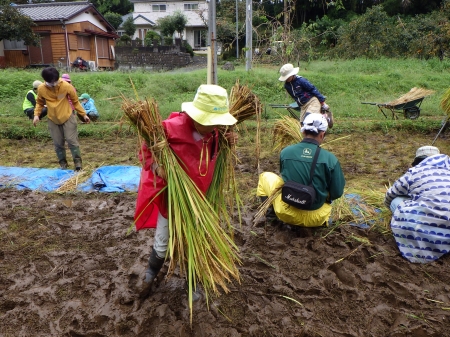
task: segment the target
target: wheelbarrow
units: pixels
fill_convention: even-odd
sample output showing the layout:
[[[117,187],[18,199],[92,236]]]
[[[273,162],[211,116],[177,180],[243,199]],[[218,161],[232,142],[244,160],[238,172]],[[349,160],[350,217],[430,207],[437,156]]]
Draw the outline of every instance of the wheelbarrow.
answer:
[[[390,111],[393,119],[398,119],[397,113],[403,113],[404,117],[412,120],[417,119],[420,115],[420,106],[425,97],[431,95],[434,91],[421,88],[412,88],[408,93],[393,101],[388,103],[383,103],[361,102],[361,104],[365,104],[376,105],[381,113],[387,118],[387,111]]]
[[[269,104],[270,107],[275,108],[282,108],[286,109],[293,118],[298,119],[300,118],[300,109],[297,103],[295,102],[294,102],[290,104]]]

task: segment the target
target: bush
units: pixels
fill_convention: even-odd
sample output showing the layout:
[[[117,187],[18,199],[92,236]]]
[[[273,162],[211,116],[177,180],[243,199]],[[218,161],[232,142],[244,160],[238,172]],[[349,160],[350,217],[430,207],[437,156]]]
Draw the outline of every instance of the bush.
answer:
[[[120,38],[118,42],[118,46],[122,46],[130,44],[131,40],[131,37],[129,35],[125,34],[123,34]]]
[[[160,44],[162,39],[160,35],[156,32],[151,30],[147,32],[145,36],[145,45],[148,46],[152,46],[154,41],[155,41],[158,46]]]
[[[172,36],[168,37],[170,36],[165,36],[163,40],[164,41],[164,45],[170,46],[173,45],[173,38]]]
[[[183,41],[183,45],[186,49],[186,52],[190,54],[192,58],[193,56],[194,58],[194,52],[192,46],[185,40]]]

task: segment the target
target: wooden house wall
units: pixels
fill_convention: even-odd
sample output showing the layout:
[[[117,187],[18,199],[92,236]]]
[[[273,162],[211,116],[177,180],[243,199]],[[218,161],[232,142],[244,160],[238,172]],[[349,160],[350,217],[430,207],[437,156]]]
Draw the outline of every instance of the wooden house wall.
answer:
[[[97,61],[95,43],[95,35],[90,36],[91,50],[78,50],[77,32],[82,32],[86,29],[99,32],[105,32],[90,22],[77,22],[79,23],[67,24],[64,30],[62,24],[52,25],[46,25],[33,27],[33,29],[36,33],[43,32],[50,32],[52,51],[53,64],[57,65],[61,63],[65,65],[67,61],[67,46],[69,46],[69,60],[72,64],[78,56],[87,61],[95,61],[98,67],[114,67],[114,60],[111,60],[111,54],[109,59],[98,59],[98,65]],[[30,65],[30,58],[20,50],[5,50],[5,66],[22,68]],[[107,37],[109,45],[115,45],[115,40]]]
[[[4,51],[5,57],[5,61],[6,67],[12,67],[21,68],[25,67],[29,65],[29,60],[28,55],[25,55],[22,50],[6,50]]]

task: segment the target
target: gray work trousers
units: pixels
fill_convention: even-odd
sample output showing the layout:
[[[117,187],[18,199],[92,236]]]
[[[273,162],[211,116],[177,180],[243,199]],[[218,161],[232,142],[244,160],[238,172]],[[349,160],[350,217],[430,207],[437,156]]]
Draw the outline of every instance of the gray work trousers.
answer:
[[[168,244],[169,236],[168,219],[165,218],[158,212],[157,224],[154,239],[153,249],[155,250],[158,257],[164,259],[166,255]]]
[[[65,150],[65,141],[67,141],[69,149],[79,147],[77,125],[77,121],[75,115],[71,114],[70,118],[64,123],[60,125],[56,124],[49,119],[48,120],[48,128],[53,141],[54,146],[57,153],[61,151]]]

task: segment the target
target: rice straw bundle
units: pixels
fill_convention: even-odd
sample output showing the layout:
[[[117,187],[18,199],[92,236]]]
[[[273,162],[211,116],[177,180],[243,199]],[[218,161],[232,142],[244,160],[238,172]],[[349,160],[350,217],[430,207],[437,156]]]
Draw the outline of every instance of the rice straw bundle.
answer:
[[[268,209],[272,204],[273,202],[281,193],[282,186],[279,186],[281,187],[275,189],[272,193],[259,207],[256,214],[255,214],[253,222],[255,224],[265,215]]]
[[[388,106],[394,106],[402,104],[418,99],[428,96],[434,93],[436,91],[423,88],[419,88],[413,87],[409,92],[395,100],[385,104]]]
[[[236,206],[239,217],[239,222],[241,222],[241,213],[240,208],[241,204],[241,200],[238,194],[234,168],[236,164],[237,160],[236,150],[235,146],[229,147],[224,137],[220,137],[220,151],[217,160],[213,180],[207,194],[207,198],[214,207],[220,219],[225,222],[230,234],[233,235],[233,229],[231,223],[230,213]],[[237,120],[236,124],[240,124],[246,120],[256,116],[257,121],[256,144],[260,144],[259,135],[259,128],[262,109],[259,98],[251,91],[249,87],[240,85],[238,78],[230,93],[230,112]],[[233,128],[222,126],[218,130],[223,134]],[[259,158],[259,146],[257,146],[256,152],[256,157]]]
[[[172,275],[178,263],[181,275],[186,275],[188,283],[189,304],[192,323],[192,293],[199,281],[203,286],[207,301],[211,292],[218,294],[218,286],[228,293],[227,283],[234,279],[239,280],[239,274],[236,264],[240,262],[238,254],[238,248],[220,225],[219,216],[214,208],[183,169],[176,155],[169,147],[156,102],[154,100],[133,102],[124,98],[122,108],[132,123],[137,128],[139,135],[147,141],[154,160],[165,169],[167,180],[166,192],[167,196],[169,230],[168,255],[170,259],[168,276]]]
[[[76,171],[74,175],[63,181],[59,188],[55,190],[55,192],[60,193],[72,192],[76,190],[77,186],[82,183],[85,182],[92,173],[92,170],[89,170],[86,166],[84,169],[80,171]]]
[[[300,128],[300,124],[298,120],[288,116],[280,116],[280,119],[275,122],[273,132],[273,136],[274,150],[280,150],[289,145],[295,144],[302,141],[303,137]],[[341,140],[350,136],[349,134],[348,136],[340,137],[333,140],[327,141],[321,144],[322,148],[333,142]]]
[[[237,79],[235,84],[232,88],[230,92],[230,112],[237,120],[237,125],[248,119],[252,117],[260,117],[261,111],[261,104],[259,98],[252,92],[248,86],[243,86],[239,84],[239,79]]]
[[[450,89],[448,89],[444,94],[441,100],[440,105],[443,110],[444,111],[446,115],[450,116]]]
[[[282,115],[280,119],[275,122],[273,130],[273,136],[274,150],[280,150],[285,147],[289,145],[297,143],[302,141],[303,137],[300,130],[300,125],[299,120],[291,117]]]

